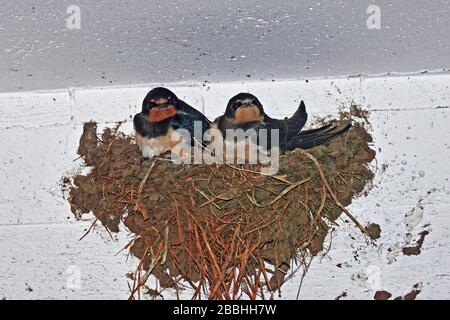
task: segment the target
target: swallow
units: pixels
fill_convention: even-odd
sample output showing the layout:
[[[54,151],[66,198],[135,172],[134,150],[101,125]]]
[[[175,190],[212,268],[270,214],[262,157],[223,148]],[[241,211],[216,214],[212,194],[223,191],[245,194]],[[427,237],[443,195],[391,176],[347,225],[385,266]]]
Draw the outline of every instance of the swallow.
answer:
[[[241,129],[246,132],[249,129],[253,129],[257,132],[262,129],[267,129],[267,138],[268,142],[267,147],[269,150],[271,138],[270,137],[271,129],[278,129],[279,137],[278,145],[281,153],[293,150],[297,148],[304,149],[308,149],[323,144],[344,133],[350,129],[351,124],[346,125],[345,127],[340,129],[335,124],[330,124],[317,129],[308,130],[302,131],[308,117],[305,104],[302,100],[299,106],[295,113],[289,118],[283,119],[276,119],[272,118],[265,113],[262,105],[258,98],[251,94],[247,93],[240,93],[230,99],[228,103],[224,114],[213,121],[210,127],[219,131],[224,139],[227,129]],[[250,138],[246,143],[252,143],[260,145],[259,141]]]
[[[136,141],[143,157],[144,158],[150,158],[172,150],[179,142],[181,138],[176,132],[177,129],[184,129],[188,131],[191,137],[194,137],[194,123],[198,121],[202,129],[202,135],[210,125],[210,121],[200,112],[176,96],[173,92],[166,88],[161,87],[157,87],[148,92],[142,103],[142,111],[134,116],[133,122],[135,131]]]

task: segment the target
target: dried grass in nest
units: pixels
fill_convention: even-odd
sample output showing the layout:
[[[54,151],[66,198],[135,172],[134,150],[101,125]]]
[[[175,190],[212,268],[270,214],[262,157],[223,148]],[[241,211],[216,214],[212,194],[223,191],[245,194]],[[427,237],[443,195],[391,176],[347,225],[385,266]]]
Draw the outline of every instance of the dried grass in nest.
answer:
[[[141,261],[133,278],[130,299],[139,298],[150,273],[156,277],[162,287],[180,289],[179,280],[187,282],[193,289],[193,299],[236,299],[244,295],[254,300],[267,289],[272,292],[279,289],[292,261],[302,262],[306,252],[314,255],[321,251],[330,226],[344,211],[363,232],[369,234],[368,229],[360,225],[345,208],[356,194],[361,193],[374,176],[367,165],[376,154],[369,146],[371,138],[362,125],[357,124],[344,136],[325,146],[317,147],[309,151],[296,150],[281,157],[278,176],[261,175],[256,165],[175,165],[165,159],[156,158],[141,162],[141,157],[133,138],[107,128],[98,140],[92,140],[96,135],[95,123],[86,123],[78,152],[92,169],[90,174],[74,176],[69,199],[73,213],[79,215],[92,211],[98,220],[110,231],[117,232],[120,221],[137,237],[126,247]]]

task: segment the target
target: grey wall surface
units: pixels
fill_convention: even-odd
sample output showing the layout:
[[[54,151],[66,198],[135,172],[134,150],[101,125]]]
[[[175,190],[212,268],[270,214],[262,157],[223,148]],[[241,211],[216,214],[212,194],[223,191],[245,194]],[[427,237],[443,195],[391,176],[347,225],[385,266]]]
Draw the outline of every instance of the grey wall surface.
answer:
[[[440,70],[450,67],[450,8],[448,0],[427,1],[423,0],[359,0],[313,1],[197,0],[193,1],[133,0],[124,1],[54,0],[2,0],[0,14],[0,92],[90,86],[124,85],[155,82],[299,79],[314,77]],[[366,24],[368,7],[372,2],[381,8],[381,30],[369,30]],[[81,12],[81,28],[72,30],[65,26],[69,15],[66,11],[69,5],[79,5]]]

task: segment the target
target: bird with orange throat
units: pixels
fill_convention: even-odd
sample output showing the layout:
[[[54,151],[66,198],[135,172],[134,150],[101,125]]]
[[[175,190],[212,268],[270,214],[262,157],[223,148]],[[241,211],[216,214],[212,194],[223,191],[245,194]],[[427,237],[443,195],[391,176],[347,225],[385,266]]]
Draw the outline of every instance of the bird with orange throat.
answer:
[[[351,123],[339,128],[336,124],[329,124],[316,129],[302,130],[306,123],[308,116],[304,102],[302,100],[296,111],[290,118],[284,119],[275,119],[266,114],[262,104],[257,97],[249,93],[239,93],[230,99],[223,115],[214,120],[210,127],[216,129],[215,141],[222,140],[226,141],[227,132],[239,129],[244,131],[253,130],[257,133],[263,129],[267,131],[267,143],[265,146],[269,151],[271,147],[271,133],[274,129],[278,132],[277,147],[281,154],[298,148],[303,149],[307,149],[324,144],[337,137],[343,134],[351,128]],[[246,145],[253,144],[257,146],[261,146],[261,142],[258,136],[245,136],[245,141],[231,141],[235,146],[240,142]]]
[[[201,135],[208,129],[210,122],[203,114],[176,96],[173,92],[166,88],[161,87],[157,87],[148,92],[142,103],[142,111],[134,116],[133,122],[135,131],[135,137],[143,158],[151,158],[173,150],[180,142],[181,137],[177,132],[178,129],[182,129],[189,134],[192,140],[190,144],[194,144],[195,131],[194,129],[196,125],[201,129]]]

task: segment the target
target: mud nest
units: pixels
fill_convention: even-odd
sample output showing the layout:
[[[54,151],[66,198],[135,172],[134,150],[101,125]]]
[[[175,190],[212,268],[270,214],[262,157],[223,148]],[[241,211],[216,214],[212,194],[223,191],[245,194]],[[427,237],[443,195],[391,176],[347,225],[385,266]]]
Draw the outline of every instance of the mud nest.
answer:
[[[158,279],[161,288],[173,288],[177,294],[182,287],[191,286],[193,299],[237,299],[243,296],[254,299],[266,292],[273,292],[280,289],[290,266],[303,264],[306,255],[315,255],[323,249],[324,240],[332,225],[343,212],[365,233],[372,238],[380,236],[377,228],[361,226],[345,207],[351,203],[353,197],[362,193],[374,177],[367,164],[375,158],[375,152],[368,146],[372,140],[364,125],[356,122],[350,131],[327,145],[314,148],[308,151],[296,150],[280,157],[280,172],[275,176],[260,175],[257,165],[175,165],[163,157],[143,161],[133,137],[125,135],[116,129],[107,128],[98,137],[96,123],[85,123],[78,151],[87,166],[91,167],[89,174],[70,177],[69,198],[72,211],[77,217],[90,212],[111,232],[118,232],[121,221],[136,237],[125,247],[141,261],[132,278],[130,298],[140,297],[141,291],[156,292],[145,284],[150,274]],[[341,121],[350,121],[350,114],[341,114]]]

